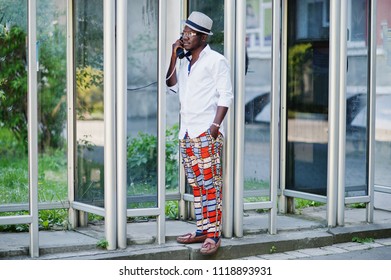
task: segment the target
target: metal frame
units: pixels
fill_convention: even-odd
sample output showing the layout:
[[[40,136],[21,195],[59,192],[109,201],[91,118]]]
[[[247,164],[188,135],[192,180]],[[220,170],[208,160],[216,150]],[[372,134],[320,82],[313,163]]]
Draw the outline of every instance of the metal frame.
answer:
[[[273,18],[272,29],[273,34],[272,39],[272,79],[271,102],[272,109],[271,114],[270,141],[270,197],[271,203],[269,215],[269,232],[276,235],[277,229],[276,223],[278,210],[277,205],[280,170],[280,151],[281,141],[279,127],[280,120],[281,76],[281,67],[280,63],[281,53],[281,0],[273,0],[272,7]]]
[[[223,151],[223,178],[224,182],[223,191],[223,213],[222,217],[223,221],[222,230],[224,234],[224,237],[229,238],[233,237],[234,207],[234,168],[233,164],[235,161],[234,156],[234,146],[235,120],[236,100],[237,96],[235,96],[235,100],[229,109],[226,118],[226,134],[231,136],[225,138],[225,145]],[[233,69],[235,69],[235,46],[227,42],[235,42],[235,0],[225,0],[224,5],[224,53],[227,59],[229,60],[231,69],[231,78],[233,89],[235,88],[235,77]]]
[[[108,250],[116,249],[117,245],[117,230],[116,215],[117,211],[116,198],[116,135],[115,107],[116,91],[116,50],[115,45],[116,41],[115,14],[115,7],[116,1],[103,1],[104,29],[104,101],[104,167],[104,183],[105,231],[105,235],[108,242]]]
[[[244,187],[244,151],[245,141],[244,137],[245,131],[245,95],[240,93],[245,93],[245,53],[246,31],[246,1],[236,1],[236,21],[235,25],[236,33],[235,44],[236,54],[234,54],[235,63],[234,68],[234,92],[238,94],[235,95],[235,122],[234,137],[235,141],[234,156],[235,160],[234,171],[234,221],[234,233],[236,237],[243,237],[243,215],[244,203],[243,199]]]
[[[339,87],[339,79],[340,71],[339,62],[340,58],[339,54],[340,38],[340,0],[330,0],[330,21],[329,56],[329,92],[328,135],[329,133],[328,141],[327,184],[327,223],[329,227],[336,227],[338,190],[338,159],[339,139],[338,135],[339,129],[339,116],[340,100],[338,99]]]
[[[166,75],[165,71],[166,59],[165,61],[166,53],[166,47],[167,43],[165,33],[166,29],[167,1],[159,1],[159,14],[158,18],[159,22],[158,51],[158,207],[157,230],[158,245],[165,243],[165,198],[166,190],[165,177],[166,141]]]
[[[166,56],[166,37],[160,35],[165,34],[166,29],[167,1],[159,1],[159,17],[158,60],[158,118],[157,122],[158,130],[158,171],[157,169],[158,177],[158,203],[156,208],[126,209],[127,217],[144,216],[157,216],[157,236],[158,244],[165,244],[165,203],[166,199],[165,194],[166,194],[165,185],[165,166],[166,152],[165,147],[166,141],[165,137],[166,125],[166,80],[165,76]],[[122,154],[126,157],[126,152]],[[123,209],[118,210],[123,212]]]
[[[327,203],[327,220],[328,226],[332,227],[344,224],[345,203],[367,203],[367,215],[366,219],[369,223],[373,221],[374,199],[374,161],[375,105],[376,81],[375,83],[376,71],[376,0],[371,1],[370,15],[371,19],[370,46],[369,54],[368,71],[370,77],[368,83],[369,92],[368,139],[368,161],[367,165],[368,177],[368,196],[350,197],[345,197],[345,152],[346,130],[346,72],[347,62],[345,58],[347,55],[347,28],[348,6],[347,0],[338,1],[336,0],[330,0],[330,51],[329,74],[329,131],[327,196],[322,196],[289,190],[285,190],[285,178],[283,175],[286,171],[284,160],[286,153],[284,144],[281,150],[281,181],[282,195],[280,198],[280,210],[285,211],[286,197],[294,197],[313,200]],[[287,31],[284,27],[282,30],[284,50],[281,57],[283,71],[282,72],[282,84],[286,84],[286,53]],[[286,139],[286,117],[284,111],[286,107],[286,89],[282,88],[282,113],[281,117],[282,123],[281,128],[282,139]],[[283,26],[287,26],[287,0],[283,1]],[[386,189],[376,185],[376,190],[382,190]]]
[[[287,80],[287,63],[288,59],[287,54],[287,40],[288,32],[286,27],[288,23],[288,0],[282,0],[281,23],[282,24],[281,31],[281,53],[280,57],[281,61],[281,84],[282,86],[280,90],[281,92],[281,101],[280,122],[280,156],[279,160],[280,168],[280,175],[279,177],[281,194],[278,199],[278,211],[282,213],[287,213],[287,196],[285,191],[286,189],[286,182],[285,178],[286,170],[285,160],[286,156],[286,147],[285,142],[287,138],[287,119],[286,115],[287,111],[287,90],[286,86]]]
[[[368,130],[368,164],[367,168],[368,176],[368,194],[370,198],[370,202],[367,204],[367,208],[366,217],[367,222],[373,222],[374,210],[374,194],[375,188],[374,184],[375,162],[375,150],[376,108],[376,67],[377,35],[377,0],[372,0],[370,8],[370,25],[369,40],[370,44],[369,49],[369,61],[368,65],[369,69],[369,81],[368,85],[369,91],[369,106],[367,122]]]
[[[340,5],[340,27],[339,33],[340,38],[339,49],[340,60],[339,61],[339,88],[338,92],[339,98],[339,129],[338,133],[339,135],[338,144],[339,148],[338,155],[338,178],[337,211],[337,225],[344,225],[345,195],[345,175],[346,147],[346,80],[347,72],[346,74],[347,64],[347,28],[348,6],[347,0],[341,0]]]
[[[76,149],[75,145],[76,141],[75,125],[76,120],[74,112],[76,107],[75,104],[75,67],[74,44],[74,20],[73,22],[74,14],[74,9],[73,0],[68,0],[67,3],[67,55],[67,108],[68,106],[67,115],[67,143],[68,149],[67,153],[68,181],[68,199],[71,204],[75,199],[75,193],[74,189],[75,183],[76,155]],[[68,212],[70,224],[72,228],[76,227],[78,221],[77,216],[77,211],[71,207]]]
[[[28,205],[20,206],[19,204],[17,208],[28,206],[29,215],[11,216],[0,217],[0,225],[15,224],[29,224],[30,228],[29,249],[29,253],[32,258],[39,257],[39,235],[38,206],[38,107],[37,84],[37,49],[36,45],[37,29],[37,20],[36,15],[37,5],[36,0],[28,0],[28,20],[27,24],[28,28],[28,40],[27,44],[28,52],[28,117],[28,156],[29,178],[29,201]],[[1,208],[13,207],[8,205]]]
[[[127,103],[127,47],[128,43],[127,30],[127,0],[117,0],[117,15],[116,19],[117,23],[117,43],[116,47],[117,57],[117,75],[116,79],[117,87],[117,93],[116,97],[117,111],[116,119],[117,123],[117,207],[117,238],[118,246],[121,250],[127,247]]]
[[[273,21],[272,52],[272,66],[271,71],[272,75],[271,94],[271,112],[270,135],[270,201],[249,203],[244,203],[243,199],[244,179],[244,129],[245,125],[244,116],[244,95],[239,95],[235,102],[236,107],[235,124],[235,187],[235,208],[234,225],[235,235],[239,237],[243,237],[243,210],[269,209],[269,233],[276,234],[277,230],[276,222],[277,216],[277,197],[279,184],[280,168],[280,163],[279,159],[280,147],[279,117],[280,111],[280,95],[281,71],[280,67],[281,31],[281,0],[274,0],[272,4]],[[236,53],[240,55],[236,56],[235,74],[236,83],[235,92],[245,92],[244,54],[245,52],[244,44],[245,40],[245,34],[242,34],[245,29],[245,21],[246,15],[244,2],[237,3],[237,22],[236,26],[237,30],[236,34],[237,38]]]
[[[39,257],[39,236],[38,229],[39,231],[38,216],[38,109],[37,86],[37,50],[36,46],[37,24],[36,14],[37,6],[36,0],[29,0],[28,3],[28,121],[28,132],[29,174],[30,205],[29,210],[31,218],[30,229],[30,253],[31,257]]]

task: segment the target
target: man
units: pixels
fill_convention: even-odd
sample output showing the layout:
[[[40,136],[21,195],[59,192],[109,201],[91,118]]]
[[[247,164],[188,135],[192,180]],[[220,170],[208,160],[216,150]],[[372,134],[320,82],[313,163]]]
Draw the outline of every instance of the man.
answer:
[[[200,252],[205,255],[214,254],[221,244],[222,192],[222,163],[221,158],[224,139],[224,130],[223,121],[233,98],[229,64],[226,58],[217,52],[212,50],[207,43],[208,36],[213,34],[211,30],[213,22],[208,16],[199,12],[192,12],[186,21],[181,38],[173,44],[170,64],[167,74],[166,82],[169,93],[179,93],[181,121],[179,135],[182,158],[186,176],[189,184],[193,190],[197,231],[177,237],[177,241],[184,244],[203,242]],[[177,56],[182,59],[177,63]]]

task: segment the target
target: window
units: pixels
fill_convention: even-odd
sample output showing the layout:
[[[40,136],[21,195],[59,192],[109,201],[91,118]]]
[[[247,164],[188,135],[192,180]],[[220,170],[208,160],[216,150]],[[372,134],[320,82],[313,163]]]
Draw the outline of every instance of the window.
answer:
[[[246,31],[247,49],[250,56],[254,56],[254,54],[262,52],[268,52],[271,46],[272,28],[272,4],[270,0],[247,0],[246,15]]]
[[[365,46],[366,39],[367,35],[367,22],[368,18],[367,16],[368,12],[367,5],[367,0],[350,0],[348,10],[348,31],[349,29],[348,45],[349,47],[356,46],[356,47]]]
[[[296,18],[297,31],[296,40],[327,40],[329,35],[329,14],[330,16],[329,7],[329,0],[303,0],[297,2],[296,11],[297,15],[302,15]]]

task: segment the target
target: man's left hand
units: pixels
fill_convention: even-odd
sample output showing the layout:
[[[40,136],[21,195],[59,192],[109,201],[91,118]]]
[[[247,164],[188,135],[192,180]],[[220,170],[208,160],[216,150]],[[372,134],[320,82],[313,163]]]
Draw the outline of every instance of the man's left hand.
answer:
[[[210,128],[210,133],[212,137],[216,140],[218,136],[219,132],[219,128],[214,125],[211,125]]]

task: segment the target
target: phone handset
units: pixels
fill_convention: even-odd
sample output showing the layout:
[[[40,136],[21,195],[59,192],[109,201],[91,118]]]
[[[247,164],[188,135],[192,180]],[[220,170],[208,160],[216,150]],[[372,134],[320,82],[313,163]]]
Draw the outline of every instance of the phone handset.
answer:
[[[176,54],[179,59],[183,59],[185,56],[184,48],[181,46],[176,49]],[[182,42],[182,36],[178,39]]]
[[[184,59],[182,58],[187,57],[191,55],[191,53],[189,51],[185,53],[185,49],[181,46],[176,49],[176,54],[179,59]],[[182,42],[182,36],[178,39]]]

